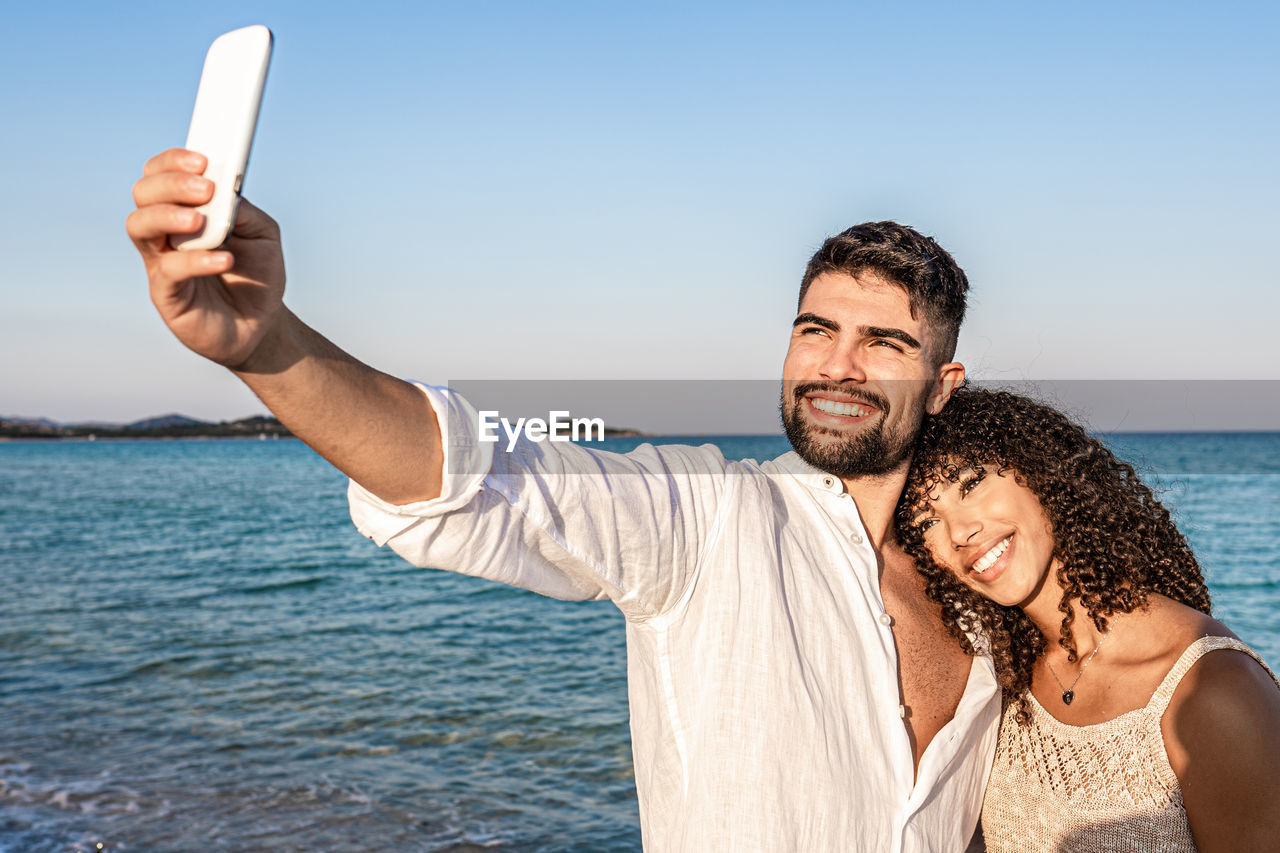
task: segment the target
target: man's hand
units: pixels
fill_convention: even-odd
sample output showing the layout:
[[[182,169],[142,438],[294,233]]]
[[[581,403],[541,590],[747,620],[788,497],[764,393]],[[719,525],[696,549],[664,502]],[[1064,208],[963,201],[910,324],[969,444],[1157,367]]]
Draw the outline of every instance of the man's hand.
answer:
[[[441,491],[443,463],[441,433],[433,410],[418,388],[363,364],[305,325],[282,304],[285,278],[278,225],[263,212],[242,199],[232,234],[219,250],[173,251],[167,237],[199,231],[203,217],[194,208],[210,199],[214,185],[201,176],[206,158],[194,152],[173,148],[149,160],[132,193],[137,207],[129,216],[125,228],[143,258],[149,280],[151,299],[167,326],[181,342],[196,353],[232,369],[290,430],[334,465],[375,494],[394,503],[408,503],[437,497]]]
[[[149,281],[151,299],[167,326],[184,345],[202,356],[233,369],[245,365],[268,334],[283,321],[284,267],[278,225],[263,212],[242,199],[232,233],[225,245],[217,250],[176,251],[169,246],[168,236],[199,231],[204,217],[194,208],[212,198],[214,184],[200,175],[206,166],[203,155],[182,149],[169,149],[148,161],[132,192],[137,208],[127,218],[126,230],[143,258]]]

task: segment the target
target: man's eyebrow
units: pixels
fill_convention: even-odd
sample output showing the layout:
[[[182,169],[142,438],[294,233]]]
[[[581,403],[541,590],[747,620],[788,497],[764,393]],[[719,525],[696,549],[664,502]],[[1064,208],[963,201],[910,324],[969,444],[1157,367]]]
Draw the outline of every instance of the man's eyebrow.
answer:
[[[793,323],[793,328],[807,324],[816,325],[834,332],[839,332],[840,328],[839,324],[832,320],[809,312],[798,314]]]
[[[861,330],[864,337],[886,338],[896,340],[906,345],[915,349],[923,348],[919,341],[909,334],[901,329],[891,328],[863,326]]]

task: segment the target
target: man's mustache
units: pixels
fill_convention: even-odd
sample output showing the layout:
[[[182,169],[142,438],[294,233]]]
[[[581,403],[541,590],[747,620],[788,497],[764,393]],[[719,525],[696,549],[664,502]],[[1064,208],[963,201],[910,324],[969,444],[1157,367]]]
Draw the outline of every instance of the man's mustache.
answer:
[[[872,406],[887,414],[889,410],[889,401],[881,395],[867,389],[850,387],[839,383],[810,381],[800,383],[793,388],[794,403],[798,403],[805,395],[815,392],[825,392],[844,396]]]

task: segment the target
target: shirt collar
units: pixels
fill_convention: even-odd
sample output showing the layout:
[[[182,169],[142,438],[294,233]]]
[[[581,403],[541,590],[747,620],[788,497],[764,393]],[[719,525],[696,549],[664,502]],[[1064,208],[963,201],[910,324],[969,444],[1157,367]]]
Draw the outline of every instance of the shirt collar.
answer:
[[[776,464],[807,486],[816,490],[828,492],[839,495],[845,492],[844,484],[839,477],[814,467],[804,460],[793,450],[778,457],[774,460]]]

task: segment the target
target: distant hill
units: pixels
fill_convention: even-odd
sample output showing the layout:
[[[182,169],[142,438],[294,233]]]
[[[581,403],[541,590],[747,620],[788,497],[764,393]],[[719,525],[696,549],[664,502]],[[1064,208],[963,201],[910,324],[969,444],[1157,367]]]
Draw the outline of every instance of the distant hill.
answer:
[[[61,426],[59,423],[46,418],[27,418],[11,416],[0,416],[0,423],[11,423],[28,427],[32,429],[55,429]]]
[[[203,421],[176,413],[172,413],[139,420],[128,424],[93,423],[63,424],[44,418],[0,416],[0,438],[156,438],[195,437],[252,437],[257,436],[288,437],[292,435],[275,417],[254,416],[237,420],[215,423]]]
[[[136,431],[145,431],[175,427],[180,428],[204,426],[213,426],[208,422],[202,421],[183,415],[174,413],[149,418],[133,422],[126,425],[122,429]]]

